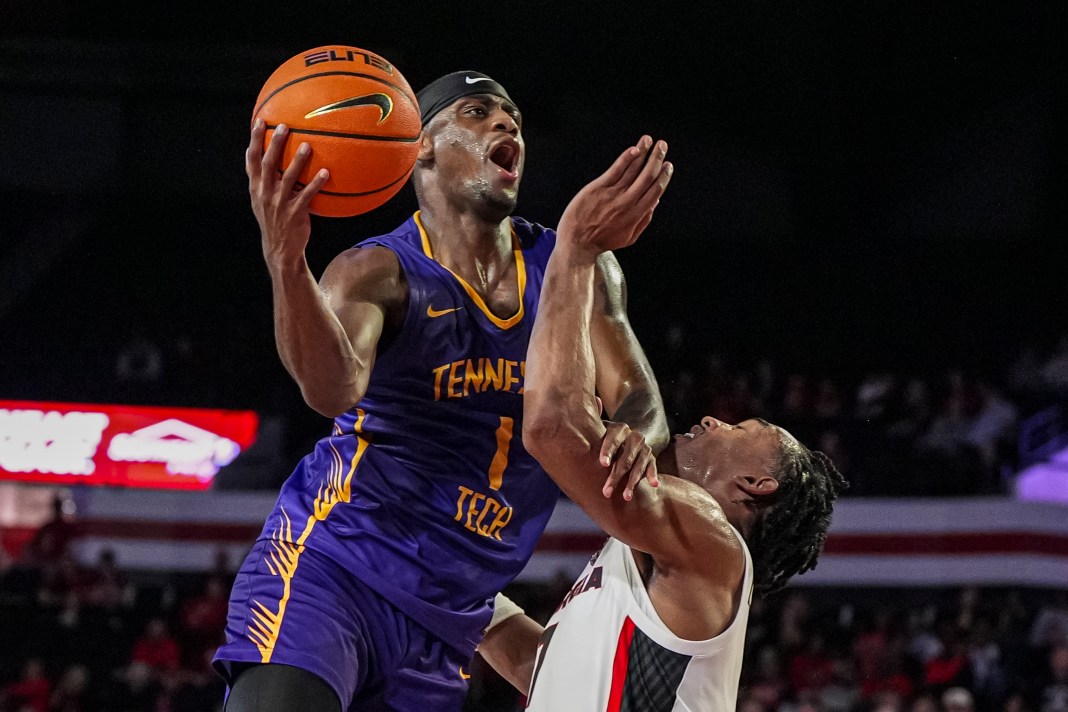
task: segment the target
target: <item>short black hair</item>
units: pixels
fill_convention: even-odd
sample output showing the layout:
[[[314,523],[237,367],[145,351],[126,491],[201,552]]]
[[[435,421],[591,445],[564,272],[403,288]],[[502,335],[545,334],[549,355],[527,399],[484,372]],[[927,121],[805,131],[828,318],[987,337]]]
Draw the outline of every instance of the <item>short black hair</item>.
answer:
[[[825,453],[809,450],[795,440],[784,436],[780,456],[772,473],[779,483],[777,491],[768,497],[767,504],[758,513],[746,541],[754,562],[754,591],[759,596],[766,596],[783,588],[792,576],[813,569],[822,550],[830,523],[834,501],[849,485]]]

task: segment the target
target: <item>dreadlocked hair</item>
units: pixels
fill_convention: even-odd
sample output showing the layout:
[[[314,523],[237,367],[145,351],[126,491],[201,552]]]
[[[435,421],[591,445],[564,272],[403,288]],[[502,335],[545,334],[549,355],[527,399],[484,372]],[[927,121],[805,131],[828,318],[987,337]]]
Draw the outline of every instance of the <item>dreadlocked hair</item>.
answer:
[[[809,450],[795,441],[785,441],[773,473],[779,484],[777,491],[768,497],[767,506],[759,512],[746,540],[753,559],[755,571],[755,593],[762,597],[782,589],[792,576],[815,568],[824,543],[831,518],[833,503],[841,492],[848,487],[846,480],[825,453]]]

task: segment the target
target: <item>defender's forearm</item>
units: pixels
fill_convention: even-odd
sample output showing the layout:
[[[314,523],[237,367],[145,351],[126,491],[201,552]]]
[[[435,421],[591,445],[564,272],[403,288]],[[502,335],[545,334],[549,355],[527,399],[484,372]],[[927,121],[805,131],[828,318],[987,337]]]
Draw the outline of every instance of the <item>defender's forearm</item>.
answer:
[[[528,350],[524,402],[524,432],[545,457],[552,454],[553,449],[577,455],[598,443],[604,432],[595,400],[595,367],[590,336],[590,317],[592,308],[595,259],[562,243],[557,244],[549,260],[542,289],[538,313]]]

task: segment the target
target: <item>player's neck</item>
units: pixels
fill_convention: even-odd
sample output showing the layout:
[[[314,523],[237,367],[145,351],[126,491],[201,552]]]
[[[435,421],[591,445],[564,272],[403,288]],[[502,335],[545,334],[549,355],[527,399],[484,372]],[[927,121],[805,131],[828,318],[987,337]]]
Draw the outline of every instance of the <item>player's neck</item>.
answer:
[[[472,212],[423,208],[420,214],[435,260],[456,272],[463,274],[476,265],[490,272],[504,272],[514,260],[510,218],[506,217],[497,222],[488,221],[483,217]]]
[[[679,470],[676,458],[674,442],[669,440],[668,444],[659,454],[656,458],[657,471],[665,474],[678,475]]]

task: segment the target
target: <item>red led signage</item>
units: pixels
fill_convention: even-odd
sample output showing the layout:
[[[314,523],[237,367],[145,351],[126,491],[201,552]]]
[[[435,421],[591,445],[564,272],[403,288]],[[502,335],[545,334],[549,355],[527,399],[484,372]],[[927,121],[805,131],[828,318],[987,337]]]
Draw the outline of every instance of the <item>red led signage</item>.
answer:
[[[13,401],[0,401],[0,479],[47,483],[200,490],[209,488],[216,473],[256,441],[258,415],[250,411]]]

